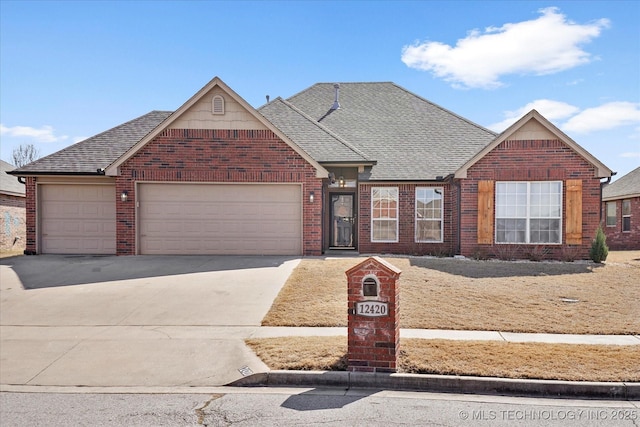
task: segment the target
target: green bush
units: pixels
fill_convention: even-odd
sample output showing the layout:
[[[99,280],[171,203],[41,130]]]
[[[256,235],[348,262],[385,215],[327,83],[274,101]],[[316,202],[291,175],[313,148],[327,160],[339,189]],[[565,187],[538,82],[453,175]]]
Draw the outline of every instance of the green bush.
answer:
[[[594,262],[599,263],[605,261],[608,255],[608,248],[606,244],[606,237],[600,225],[597,230],[595,238],[592,243],[590,251],[590,257]]]

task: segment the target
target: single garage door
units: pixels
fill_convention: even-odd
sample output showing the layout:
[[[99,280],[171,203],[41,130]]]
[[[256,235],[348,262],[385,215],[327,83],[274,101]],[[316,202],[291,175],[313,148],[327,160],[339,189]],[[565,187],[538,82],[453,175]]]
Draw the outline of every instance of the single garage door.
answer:
[[[116,254],[116,206],[115,185],[43,184],[38,186],[40,206],[39,212],[40,224],[40,252],[51,254]]]
[[[137,200],[139,204],[139,242],[141,254],[224,254],[301,255],[302,235],[301,185],[275,184],[195,184],[145,183],[139,184]]]

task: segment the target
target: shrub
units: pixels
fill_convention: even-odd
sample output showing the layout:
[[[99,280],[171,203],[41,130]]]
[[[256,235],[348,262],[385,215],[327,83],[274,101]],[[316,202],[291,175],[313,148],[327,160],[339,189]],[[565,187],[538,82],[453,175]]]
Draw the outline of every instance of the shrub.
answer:
[[[608,255],[608,248],[606,244],[606,237],[600,225],[597,230],[596,235],[592,243],[590,251],[590,257],[594,262],[599,263],[605,261]]]
[[[564,246],[561,251],[561,257],[562,261],[567,262],[573,262],[579,259],[581,247],[577,245],[570,245],[568,246]]]
[[[525,254],[528,259],[532,261],[538,262],[546,258],[546,257],[550,252],[550,248],[543,246],[538,245],[534,246],[530,246],[525,249]]]
[[[521,249],[521,245],[507,244],[500,244],[493,247],[494,252],[494,256],[500,260],[507,261],[511,261],[516,260],[519,253]]]

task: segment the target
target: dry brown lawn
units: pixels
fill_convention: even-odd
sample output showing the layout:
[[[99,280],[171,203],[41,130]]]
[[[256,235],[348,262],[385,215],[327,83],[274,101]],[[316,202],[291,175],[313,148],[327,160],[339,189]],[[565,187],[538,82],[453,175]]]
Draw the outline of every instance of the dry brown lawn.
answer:
[[[403,271],[399,282],[401,328],[473,330],[492,330],[518,332],[590,334],[640,334],[640,251],[611,252],[603,265],[589,263],[477,261],[446,258],[402,257],[385,258]],[[304,259],[289,278],[263,322],[264,326],[347,326],[346,270],[360,262],[364,258],[338,258],[334,259]]]
[[[7,258],[17,256],[21,256],[23,255],[23,251],[21,250],[9,250],[3,251],[5,250],[1,251],[0,252],[0,258]]]
[[[400,372],[512,378],[529,378],[580,381],[640,381],[640,346],[616,346],[526,343],[516,343],[485,341],[464,341],[401,339]],[[347,337],[284,337],[282,338],[252,339],[246,341],[253,350],[271,369],[300,370],[346,370]]]

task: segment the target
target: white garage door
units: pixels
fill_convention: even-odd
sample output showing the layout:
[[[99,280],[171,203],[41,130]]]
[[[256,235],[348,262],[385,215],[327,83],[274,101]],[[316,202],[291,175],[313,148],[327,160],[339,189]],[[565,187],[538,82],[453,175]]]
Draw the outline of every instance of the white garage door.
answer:
[[[40,205],[39,209],[40,221],[40,252],[51,254],[116,254],[116,208],[115,185],[107,185],[43,184],[38,186]]]
[[[137,200],[139,204],[139,242],[141,254],[244,254],[301,255],[302,229],[301,187],[297,185],[259,184],[192,184],[146,183],[139,185]]]

